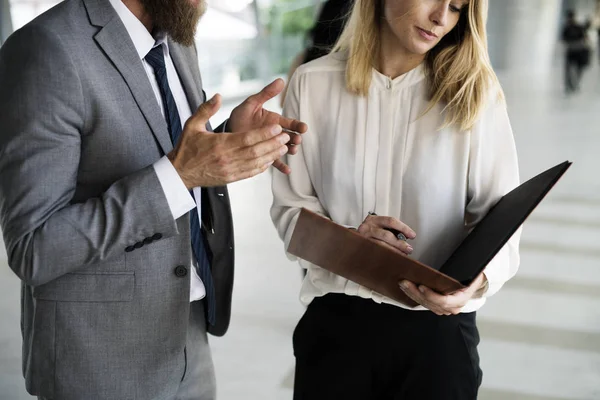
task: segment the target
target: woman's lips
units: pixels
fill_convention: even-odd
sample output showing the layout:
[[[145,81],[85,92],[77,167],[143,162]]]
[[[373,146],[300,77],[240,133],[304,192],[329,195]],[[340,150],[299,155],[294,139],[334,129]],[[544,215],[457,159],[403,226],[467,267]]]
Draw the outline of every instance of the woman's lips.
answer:
[[[417,27],[417,29],[420,35],[425,39],[429,41],[433,41],[437,39],[438,37],[437,35],[430,31]]]

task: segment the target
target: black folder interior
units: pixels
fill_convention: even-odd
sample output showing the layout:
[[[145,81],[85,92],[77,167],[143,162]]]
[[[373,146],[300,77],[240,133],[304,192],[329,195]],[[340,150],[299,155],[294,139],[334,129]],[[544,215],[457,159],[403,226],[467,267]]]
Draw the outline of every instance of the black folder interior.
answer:
[[[505,244],[571,165],[568,160],[551,168],[522,184],[504,196],[500,200],[476,226],[442,266],[439,271],[466,285],[473,281]]]

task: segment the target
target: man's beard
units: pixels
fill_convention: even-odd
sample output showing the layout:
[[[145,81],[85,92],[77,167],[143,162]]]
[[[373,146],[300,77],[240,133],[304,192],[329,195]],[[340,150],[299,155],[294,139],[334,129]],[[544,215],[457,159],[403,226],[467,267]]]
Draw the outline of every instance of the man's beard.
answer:
[[[186,46],[190,46],[194,44],[194,38],[197,24],[200,18],[206,10],[206,0],[195,0],[199,3],[196,5],[191,2],[194,0],[141,0],[146,12],[148,13],[152,20],[155,30],[165,32],[176,42]]]

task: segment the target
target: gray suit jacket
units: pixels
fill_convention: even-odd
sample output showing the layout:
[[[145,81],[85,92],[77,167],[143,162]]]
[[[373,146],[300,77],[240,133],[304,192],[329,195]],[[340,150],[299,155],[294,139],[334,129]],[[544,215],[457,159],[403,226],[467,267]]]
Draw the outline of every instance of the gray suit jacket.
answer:
[[[189,312],[190,263],[189,215],[174,220],[152,164],[172,149],[166,125],[145,72],[128,33],[108,0],[66,0],[12,35],[0,51],[0,218],[11,269],[22,279],[23,371],[29,393],[56,399],[170,399],[176,391],[185,367],[184,350]],[[233,233],[228,194],[224,186],[203,191],[203,223],[211,259],[217,299],[217,323],[209,332],[224,335],[229,322],[233,276]],[[170,43],[171,54],[192,110],[204,100],[195,50]]]

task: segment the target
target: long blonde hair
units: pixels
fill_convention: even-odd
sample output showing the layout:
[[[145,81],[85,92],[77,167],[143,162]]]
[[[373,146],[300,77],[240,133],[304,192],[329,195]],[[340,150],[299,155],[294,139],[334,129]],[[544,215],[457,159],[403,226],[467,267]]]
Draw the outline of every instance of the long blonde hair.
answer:
[[[490,90],[496,87],[500,99],[504,98],[489,58],[485,25],[488,11],[488,0],[471,0],[461,13],[457,26],[450,32],[426,55],[425,63],[430,91],[430,104],[423,114],[428,112],[437,104],[443,101],[447,114],[444,126],[454,125],[463,130],[469,130],[476,122],[489,97]],[[349,91],[358,95],[366,96],[370,87],[373,69],[379,61],[380,54],[380,25],[383,18],[382,0],[356,0],[344,30],[332,51],[341,51],[349,54],[346,69],[346,86]]]

